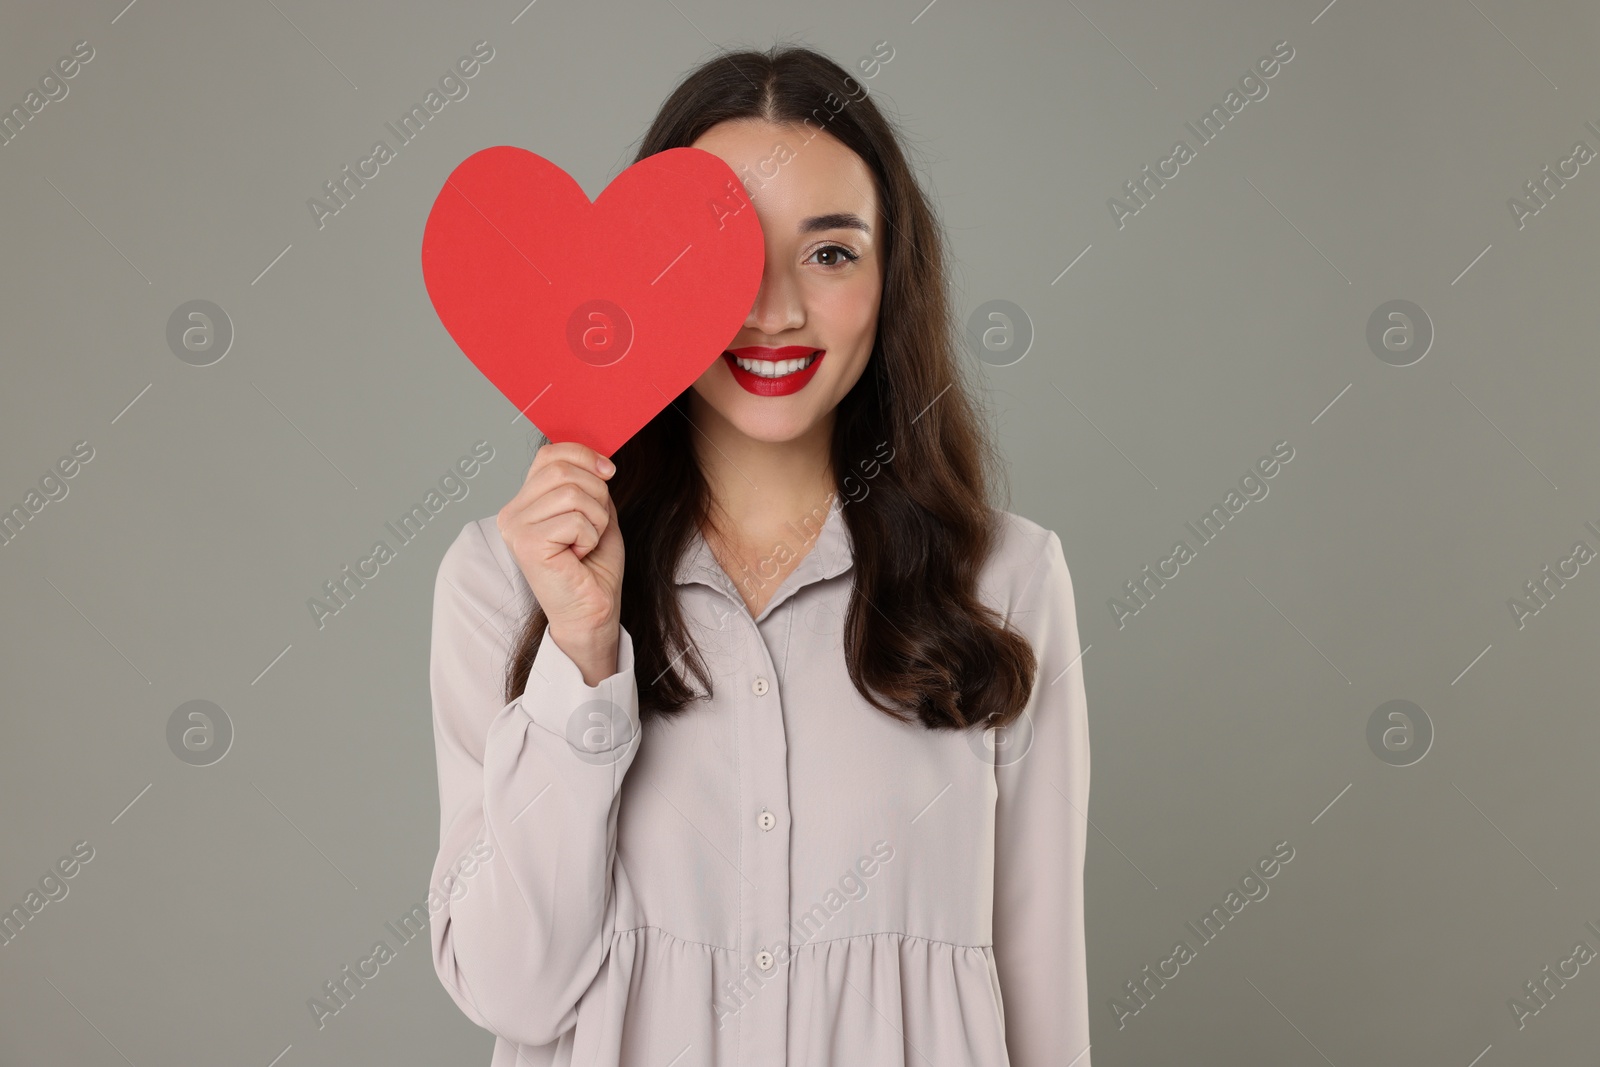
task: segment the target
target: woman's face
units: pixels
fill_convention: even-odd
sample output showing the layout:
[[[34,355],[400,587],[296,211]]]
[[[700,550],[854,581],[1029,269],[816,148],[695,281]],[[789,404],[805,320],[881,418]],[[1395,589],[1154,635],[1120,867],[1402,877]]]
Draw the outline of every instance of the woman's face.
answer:
[[[719,123],[693,144],[723,159],[740,177],[761,224],[766,249],[763,278],[753,307],[728,349],[694,384],[691,405],[697,419],[720,420],[750,438],[773,443],[790,441],[831,424],[833,410],[862,375],[873,348],[882,288],[881,225],[873,176],[863,160],[826,132],[809,134],[805,127],[744,119]]]

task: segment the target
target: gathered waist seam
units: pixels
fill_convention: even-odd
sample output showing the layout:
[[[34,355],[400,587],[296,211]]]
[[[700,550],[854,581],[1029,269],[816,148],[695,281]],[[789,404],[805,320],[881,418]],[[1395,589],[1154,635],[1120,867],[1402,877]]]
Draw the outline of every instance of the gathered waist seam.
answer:
[[[896,937],[947,946],[952,948],[977,950],[992,949],[992,944],[966,944],[950,942],[897,931],[877,931],[863,934],[846,935],[834,938],[795,943],[795,947],[801,948],[830,943],[836,941],[854,940],[879,937]]]
[[[946,941],[898,931],[876,931],[827,939],[789,943],[793,949],[801,949],[835,942],[883,937],[894,937],[902,939],[913,940],[960,949],[979,950],[992,950],[992,943],[980,944],[965,944]],[[613,938],[626,934],[644,931],[654,931],[665,937],[680,943],[709,949],[713,951],[734,954],[739,950],[683,938],[653,924],[647,924],[614,931]]]

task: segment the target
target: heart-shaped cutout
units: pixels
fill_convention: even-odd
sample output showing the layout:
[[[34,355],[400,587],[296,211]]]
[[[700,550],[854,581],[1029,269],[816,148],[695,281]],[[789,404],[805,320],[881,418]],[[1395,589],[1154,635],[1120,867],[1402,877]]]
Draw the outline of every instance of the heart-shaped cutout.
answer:
[[[526,149],[499,145],[472,154],[452,171],[436,198],[425,225],[421,254],[425,287],[444,326],[469,360],[551,441],[578,441],[608,457],[704,372],[732,342],[754,303],[763,273],[764,239],[755,211],[734,171],[720,158],[699,148],[671,148],[628,167],[591,203],[577,182],[557,165]]]

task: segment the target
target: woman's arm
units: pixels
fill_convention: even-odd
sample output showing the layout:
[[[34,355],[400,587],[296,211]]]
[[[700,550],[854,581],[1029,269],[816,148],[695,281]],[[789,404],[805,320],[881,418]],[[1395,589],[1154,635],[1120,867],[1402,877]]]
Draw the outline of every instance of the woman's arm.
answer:
[[[997,779],[994,950],[1002,990],[1008,1051],[1012,1067],[1090,1067],[1083,886],[1090,762],[1086,701],[1072,583],[1058,535],[1051,531],[1036,569],[1014,608],[1017,628],[1031,637],[1038,660],[1038,675],[1024,718],[1014,721],[996,740]]]
[[[620,785],[638,749],[638,708],[631,637],[622,629],[615,673],[588,687],[579,668],[548,633],[543,638],[522,696],[508,704],[502,700],[505,670],[517,617],[518,587],[497,561],[479,523],[468,523],[441,561],[435,588],[430,673],[441,814],[440,847],[433,869],[432,888],[446,900],[430,921],[435,972],[462,1011],[476,1023],[512,1041],[539,1046],[555,1040],[575,1023],[577,1002],[599,972],[610,946],[616,912],[612,881]],[[452,875],[460,859],[475,848],[488,858],[469,875]]]

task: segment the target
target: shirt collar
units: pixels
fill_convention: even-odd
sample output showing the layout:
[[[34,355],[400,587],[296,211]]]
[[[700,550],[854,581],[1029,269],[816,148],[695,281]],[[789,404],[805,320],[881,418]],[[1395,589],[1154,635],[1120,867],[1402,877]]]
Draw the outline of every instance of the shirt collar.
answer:
[[[842,514],[843,500],[834,493],[825,514],[820,508],[797,523],[790,523],[784,545],[776,546],[771,558],[779,564],[795,553],[805,552],[804,558],[785,578],[762,611],[762,618],[792,593],[807,584],[837,576],[853,566],[853,541]],[[742,603],[739,588],[717,561],[700,530],[696,529],[676,569],[674,580],[677,584],[699,582],[720,590]],[[753,573],[741,576],[745,582],[756,580],[757,575]]]

